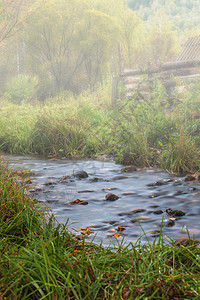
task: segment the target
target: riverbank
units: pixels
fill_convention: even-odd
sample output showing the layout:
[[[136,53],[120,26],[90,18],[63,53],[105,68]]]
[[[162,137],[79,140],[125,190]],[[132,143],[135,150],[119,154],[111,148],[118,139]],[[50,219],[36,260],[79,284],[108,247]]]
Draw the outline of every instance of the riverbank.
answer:
[[[76,97],[70,94],[64,94],[40,103],[17,105],[1,99],[0,104],[0,149],[6,153],[25,154],[37,154],[46,156],[75,158],[92,157],[101,153],[114,157],[116,162],[138,166],[158,166],[172,173],[181,174],[194,173],[199,170],[200,162],[200,149],[199,126],[200,114],[199,85],[195,86],[189,91],[178,95],[174,98],[173,103],[169,103],[164,89],[161,84],[157,83],[151,93],[142,100],[135,95],[132,99],[119,100],[114,108],[109,101],[110,95],[108,87],[103,87],[93,93],[85,93]]]
[[[151,299],[198,299],[200,295],[200,275],[200,265],[199,261],[200,249],[193,241],[187,239],[177,242],[163,240],[162,234],[151,244],[144,245],[140,241],[134,245],[124,246],[120,244],[114,248],[106,248],[81,240],[67,230],[67,225],[58,224],[53,217],[49,220],[39,207],[37,201],[31,201],[28,196],[24,187],[20,185],[9,171],[1,166],[0,173],[0,245],[1,249],[0,254],[1,258],[0,271],[0,291],[2,299],[107,299],[143,299],[147,297]]]

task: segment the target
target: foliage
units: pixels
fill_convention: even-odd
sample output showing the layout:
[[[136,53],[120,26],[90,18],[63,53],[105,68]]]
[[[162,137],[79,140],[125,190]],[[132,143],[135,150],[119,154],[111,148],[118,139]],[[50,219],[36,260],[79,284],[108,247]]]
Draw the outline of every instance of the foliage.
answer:
[[[181,49],[178,39],[178,37],[177,30],[176,32],[173,28],[173,24],[162,10],[156,12],[154,16],[149,20],[151,28],[149,36],[149,47],[148,47],[150,59],[151,64],[156,65],[160,65],[162,62],[167,61],[172,61],[176,60],[176,58]]]
[[[0,42],[1,46],[5,43],[7,39],[11,37],[22,25],[23,21],[23,15],[25,15],[24,2],[25,1],[18,1],[17,4],[15,0],[8,0],[6,1],[1,1],[0,6]]]
[[[175,130],[175,122],[166,113],[169,106],[165,89],[160,82],[155,82],[153,91],[143,99],[138,99],[137,92],[132,98],[118,102],[119,105],[114,112],[115,116],[114,121],[113,131],[116,131],[113,134],[117,147],[117,161],[125,163],[132,163],[138,165],[146,165],[148,166],[157,164],[157,151],[160,151],[163,145],[167,143],[170,136]]]
[[[27,75],[21,75],[11,79],[10,82],[7,83],[6,90],[4,97],[10,101],[11,101],[16,104],[23,104],[30,101],[34,97],[36,97],[36,94],[39,82],[37,77],[36,76],[32,77]]]
[[[131,68],[136,67],[134,66],[140,67],[146,64],[147,63],[147,59],[145,58],[146,54],[144,49],[149,47],[148,46],[148,33],[145,27],[144,23],[138,15],[134,12],[130,10],[127,10],[127,12],[123,14],[120,21],[121,25],[122,45],[125,56],[126,62],[127,67]]]
[[[1,238],[7,236],[11,235],[11,241],[13,236],[20,242],[22,236],[29,234],[29,229],[34,230],[35,223],[42,225],[44,221],[44,216],[36,208],[32,200],[30,200],[25,191],[25,186],[21,187],[11,172],[7,168],[1,164],[0,169],[0,196],[1,200],[0,207],[0,219],[1,217],[0,234]],[[31,215],[31,224],[29,218]]]
[[[116,161],[126,164],[134,164],[138,166],[160,166],[172,172],[178,173],[193,172],[199,169],[199,117],[200,113],[198,85],[180,95],[181,101],[177,99],[173,103],[169,103],[165,89],[160,82],[155,82],[153,90],[143,98],[136,92],[131,99],[118,100],[115,108],[109,102],[110,94],[107,83],[105,87],[101,87],[95,92],[85,92],[76,97],[69,93],[63,93],[43,103],[38,103],[34,105],[27,104],[19,106],[2,100],[0,114],[0,147],[2,151],[13,153],[29,153],[73,157],[90,157],[102,152],[106,152],[114,157]]]
[[[184,132],[181,132],[170,138],[169,143],[165,146],[163,151],[160,157],[160,165],[165,169],[171,172],[171,173],[182,174],[191,173],[195,171],[199,170],[200,164],[200,151],[196,144],[194,139]]]
[[[48,114],[45,110],[44,113],[39,115],[35,124],[33,134],[29,137],[32,141],[32,153],[45,154],[47,153],[52,155],[59,154],[64,154],[70,157],[78,156],[78,155],[83,147],[85,139],[85,134],[82,128],[79,120],[75,118],[71,117],[65,118],[66,119],[60,118],[56,118],[52,113]]]
[[[194,84],[189,87],[191,88],[184,91],[183,91],[182,95],[179,96],[185,101],[180,103],[179,104],[175,113],[176,113],[180,123],[184,122],[187,132],[193,137],[194,137],[197,144],[200,145],[200,138],[199,134],[200,126],[200,105],[199,96],[200,90],[200,86],[199,82]]]
[[[113,19],[105,13],[91,9],[85,1],[57,1],[53,0],[49,1],[44,4],[43,1],[38,0],[36,4],[41,3],[41,9],[32,15],[32,17],[27,25],[25,42],[27,46],[27,54],[29,58],[30,66],[33,72],[39,75],[43,84],[43,88],[47,92],[48,82],[51,82],[51,84],[57,92],[65,90],[71,90],[77,93],[89,87],[92,89],[97,85],[97,83],[102,81],[109,71],[109,64],[111,48],[117,37],[117,27]],[[33,41],[37,40],[37,44]]]
[[[10,102],[6,102],[4,107],[1,108],[0,127],[0,150],[11,153],[29,153],[31,146],[30,134],[34,125],[36,116],[33,112],[33,108],[31,105],[27,104],[19,106]],[[36,110],[37,111],[39,110],[39,106]]]
[[[153,14],[161,9],[163,9],[168,16],[173,22],[175,27],[181,31],[185,29],[191,29],[195,27],[199,26],[199,21],[198,16],[200,11],[199,4],[199,0],[190,0],[186,1],[178,0],[164,0],[160,1],[154,0],[128,0],[128,3],[131,8],[140,12],[146,21],[147,20],[152,17]]]
[[[50,99],[44,104],[38,103],[34,105],[27,104],[19,106],[8,102],[4,102],[4,106],[0,113],[0,147],[2,151],[13,153],[31,153],[49,155],[66,155],[70,157],[85,156],[90,156],[94,154],[98,151],[103,150],[106,144],[104,141],[103,133],[105,129],[101,131],[100,129],[104,120],[106,123],[104,111],[100,107],[101,103],[89,103],[94,94],[89,94],[86,99],[86,94],[80,95],[78,99],[74,98],[70,93],[58,96],[54,99]],[[102,97],[104,91],[98,91],[99,97]]]
[[[32,3],[28,1],[24,14],[30,16],[24,22],[21,30],[11,38],[7,40],[7,44],[0,50],[0,86],[4,91],[6,82],[10,81],[11,77],[25,74],[39,77],[38,100],[44,100],[49,97],[53,97],[66,90],[78,94],[88,89],[93,91],[113,74],[119,74],[119,62],[118,43],[122,45],[125,67],[129,68],[142,67],[149,65],[158,64],[177,56],[179,49],[179,40],[176,32],[166,13],[155,12],[153,18],[146,22],[134,11],[129,8],[125,0],[99,1],[63,0],[59,1],[53,0],[48,1],[34,0]]]

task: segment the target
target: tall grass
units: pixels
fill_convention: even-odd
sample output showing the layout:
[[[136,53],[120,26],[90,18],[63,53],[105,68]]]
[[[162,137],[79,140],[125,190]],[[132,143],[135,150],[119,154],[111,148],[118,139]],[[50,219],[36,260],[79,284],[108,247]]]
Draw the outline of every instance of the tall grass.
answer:
[[[36,230],[37,227],[35,227],[36,224],[40,224],[41,219],[43,223],[45,218],[36,208],[36,206],[28,197],[24,186],[21,186],[5,166],[0,165],[0,212],[1,226],[0,230],[1,236],[7,236],[11,235],[17,239],[23,239],[24,234],[28,234],[28,232],[32,230]]]
[[[90,157],[102,152],[113,155],[117,162],[127,164],[131,163],[140,166],[160,166],[174,173],[194,172],[199,170],[199,152],[200,146],[199,123],[200,118],[199,86],[193,87],[193,89],[180,96],[182,101],[176,99],[173,104],[169,104],[163,87],[158,81],[152,91],[145,99],[139,99],[136,93],[132,99],[118,100],[116,107],[112,107],[109,101],[108,87],[102,88],[93,93],[84,93],[76,97],[68,93],[64,93],[43,103],[17,105],[1,100],[0,119],[0,149],[5,152],[14,153],[26,153],[73,157]],[[189,153],[191,147],[191,155]]]
[[[47,219],[36,204],[27,195],[24,190],[16,181],[9,172],[1,167],[1,177],[0,182],[2,203],[1,205],[0,232],[0,299],[121,299],[198,299],[200,295],[200,255],[200,248],[192,244],[188,246],[178,246],[172,241],[166,241],[160,231],[160,236],[151,244],[142,244],[140,240],[135,244],[124,245],[120,244],[107,248],[83,241],[79,241],[75,236],[68,231],[66,224],[58,224],[53,217]]]
[[[36,113],[32,113],[33,107],[30,105],[19,106],[8,102],[1,102],[0,119],[0,149],[3,151],[13,153],[28,153],[30,150],[32,145],[31,144],[30,135],[35,122],[36,117]],[[39,110],[39,105],[35,110],[35,112]]]
[[[160,157],[160,166],[172,173],[181,174],[183,174],[192,173],[195,169],[200,168],[200,150],[197,146],[193,137],[188,135],[186,132],[180,132],[179,134],[170,139],[168,144],[165,147]]]
[[[86,135],[84,132],[82,124],[80,124],[80,120],[70,117],[64,119],[60,119],[55,116],[51,114],[42,113],[37,120],[34,126],[34,130],[29,138],[32,140],[32,152],[40,154],[60,154],[64,153],[66,155],[73,157],[79,154],[83,148],[86,139]]]
[[[3,108],[0,112],[0,149],[5,152],[14,153],[32,153],[46,155],[59,155],[72,157],[96,154],[96,152],[103,148],[100,129],[99,128],[102,124],[104,118],[103,109],[98,108],[93,104],[87,103],[82,95],[78,100],[69,95],[70,98],[65,100],[59,98],[51,99],[44,104],[31,105],[27,104],[22,106],[15,105],[8,102],[0,102]]]

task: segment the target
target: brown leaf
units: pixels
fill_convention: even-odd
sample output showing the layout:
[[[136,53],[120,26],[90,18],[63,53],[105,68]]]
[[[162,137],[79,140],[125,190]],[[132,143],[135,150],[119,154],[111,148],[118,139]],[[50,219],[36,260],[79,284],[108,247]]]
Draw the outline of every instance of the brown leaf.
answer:
[[[122,226],[118,226],[117,231],[122,231],[126,230],[126,228]]]
[[[87,205],[88,203],[88,201],[77,199],[75,201],[74,199],[71,203],[72,205],[76,205],[80,204],[83,205]]]
[[[189,246],[193,245],[198,246],[196,245],[200,244],[200,241],[199,240],[191,239],[193,238],[184,237],[182,238],[180,238],[175,241],[175,244],[178,246],[182,246],[180,245],[185,246]]]
[[[94,233],[94,231],[93,231],[88,227],[84,228],[80,228],[77,230],[81,231],[81,234],[87,236],[88,236],[92,233]]]
[[[123,236],[123,234],[115,234],[114,237],[117,238]]]

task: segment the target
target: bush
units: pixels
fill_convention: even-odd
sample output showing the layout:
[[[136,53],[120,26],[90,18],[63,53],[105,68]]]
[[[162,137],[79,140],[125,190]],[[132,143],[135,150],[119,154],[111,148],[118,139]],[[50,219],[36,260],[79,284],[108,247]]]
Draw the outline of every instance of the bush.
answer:
[[[36,94],[38,88],[38,84],[39,80],[36,76],[32,77],[27,75],[22,75],[22,74],[18,76],[11,79],[11,81],[7,83],[6,87],[6,91],[4,95],[4,97],[10,101],[11,101],[16,104],[21,104],[29,102]]]

